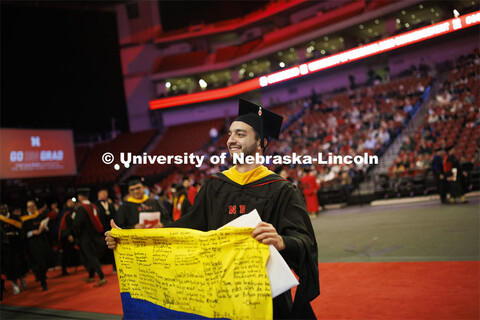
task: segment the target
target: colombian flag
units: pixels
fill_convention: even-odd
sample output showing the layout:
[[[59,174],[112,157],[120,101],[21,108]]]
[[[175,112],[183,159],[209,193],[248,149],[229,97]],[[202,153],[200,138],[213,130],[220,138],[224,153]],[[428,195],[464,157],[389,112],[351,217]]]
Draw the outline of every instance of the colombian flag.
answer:
[[[270,254],[268,246],[260,243],[251,237],[252,228],[243,228],[227,227],[220,230],[205,232],[190,229],[176,228],[144,229],[130,230],[112,229],[111,234],[120,240],[115,255],[124,315],[125,319],[206,319],[210,318],[233,319],[272,319],[272,300],[269,280],[266,269],[266,264]]]

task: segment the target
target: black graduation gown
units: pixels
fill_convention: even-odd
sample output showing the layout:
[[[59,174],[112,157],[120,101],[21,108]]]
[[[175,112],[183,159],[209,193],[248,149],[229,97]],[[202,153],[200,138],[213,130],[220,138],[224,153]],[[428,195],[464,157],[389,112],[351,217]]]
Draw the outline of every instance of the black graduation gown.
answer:
[[[185,197],[184,201],[182,202],[181,211],[181,216],[184,216],[190,210],[192,206],[188,198],[189,197]]]
[[[94,204],[97,206],[97,210],[98,216],[103,226],[105,231],[111,229],[110,222],[111,219],[115,219],[116,211],[115,207],[110,203],[108,203],[108,212],[106,211],[101,202],[102,201],[98,201]]]
[[[24,254],[23,241],[21,235],[21,222],[19,218],[11,215],[7,218],[2,216],[3,220],[0,220],[0,226],[5,232],[6,241],[2,245],[2,274],[5,274],[8,280],[15,281],[26,274],[28,272],[28,268]]]
[[[73,226],[75,234],[75,238],[76,244],[80,247],[80,251],[85,259],[85,264],[88,271],[94,270],[100,274],[101,272],[99,259],[98,255],[99,249],[103,244],[103,233],[96,230],[85,208],[81,205],[77,205],[73,219]],[[89,203],[88,206],[93,207]]]
[[[31,216],[26,215],[21,217],[22,223],[22,233],[26,243],[26,247],[29,258],[30,267],[39,277],[41,281],[44,281],[45,274],[49,267],[54,266],[54,255],[49,240],[49,236],[47,231],[42,232],[40,235],[33,235],[28,238],[28,232],[39,229],[41,221],[47,217],[48,212],[44,211],[37,216],[33,215]]]
[[[305,203],[299,190],[295,185],[275,174],[270,175],[257,181],[243,186],[234,182],[221,173],[219,173],[209,179],[201,189],[196,198],[193,206],[186,215],[168,226],[190,228],[204,231],[215,230],[243,214],[256,209],[263,221],[272,224],[283,238],[286,248],[280,252],[288,264],[299,277],[300,284],[297,288],[295,300],[292,305],[292,298],[289,291],[277,297],[273,301],[274,318],[289,318],[293,319],[316,318],[309,302],[319,295],[318,258],[317,245],[312,225],[305,207]]]
[[[77,266],[81,264],[78,250],[75,247],[75,241],[71,242],[67,239],[71,234],[75,239],[75,235],[73,227],[73,222],[72,215],[73,211],[71,209],[64,212],[61,219],[60,223],[60,227],[58,237],[59,246],[63,250],[62,257],[62,263],[65,263],[65,266]],[[64,220],[65,226],[62,230],[61,225]]]
[[[170,213],[166,210],[164,206],[160,204],[157,200],[151,199],[147,199],[145,202],[141,203],[126,202],[120,206],[114,220],[118,227],[125,229],[133,229],[135,225],[139,223],[139,212],[161,212],[161,223],[165,225],[169,224],[171,221],[171,217]]]
[[[452,181],[449,182],[450,186],[450,192],[452,197],[455,198],[463,196],[465,192],[464,193],[463,187],[461,175],[462,175],[460,168],[460,165],[456,157],[453,154],[448,156],[446,161],[447,163],[451,163],[451,167],[457,169],[457,171],[456,180]],[[453,172],[451,171],[445,174],[448,178],[453,176]]]
[[[94,204],[96,204],[98,212],[98,216],[102,224],[105,231],[109,230],[111,229],[110,222],[111,218],[115,220],[116,210],[112,203],[108,203],[108,212],[104,207],[101,202],[102,201],[98,201]],[[103,245],[100,251],[100,262],[107,264],[114,264],[114,258],[113,251],[108,249],[105,242],[103,242]]]

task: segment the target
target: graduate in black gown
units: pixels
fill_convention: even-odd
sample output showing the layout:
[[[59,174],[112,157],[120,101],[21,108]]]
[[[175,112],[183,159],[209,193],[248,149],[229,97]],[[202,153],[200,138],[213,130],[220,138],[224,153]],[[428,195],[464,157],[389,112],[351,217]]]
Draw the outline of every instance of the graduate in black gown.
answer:
[[[111,199],[109,199],[108,187],[101,187],[97,193],[97,200],[95,204],[98,210],[98,216],[103,226],[104,230],[110,229],[110,220],[115,218],[116,214],[116,210]],[[106,264],[112,264],[112,270],[116,273],[116,268],[114,258],[113,251],[108,249],[103,241],[101,248],[100,255],[100,262]]]
[[[455,154],[455,149],[452,145],[452,147],[448,148],[448,154],[444,162],[444,169],[447,181],[449,185],[450,189],[450,203],[455,204],[456,202],[456,198],[460,198],[461,204],[466,202],[464,187],[461,178],[461,169],[460,164]]]
[[[145,225],[140,223],[140,212],[160,212],[160,217],[161,223],[157,226],[169,224],[171,221],[171,215],[160,202],[154,199],[151,199],[145,194],[143,182],[141,177],[133,176],[127,181],[129,195],[124,203],[120,206],[114,219],[115,222],[119,227],[124,229],[145,228]]]
[[[89,194],[90,190],[87,188],[82,188],[78,190],[78,201],[73,214],[73,226],[75,233],[76,242],[85,261],[85,265],[89,274],[88,278],[84,278],[83,280],[88,283],[95,281],[95,273],[99,276],[99,281],[93,286],[98,287],[105,284],[107,281],[101,268],[98,256],[98,249],[102,240],[101,236],[103,232],[103,227],[99,219],[96,206],[89,201]]]
[[[300,278],[294,301],[290,290],[273,299],[273,318],[306,319],[316,317],[309,303],[319,295],[318,256],[317,245],[312,225],[301,193],[296,186],[259,164],[238,164],[233,167],[208,179],[196,197],[193,206],[186,215],[169,225],[169,227],[185,227],[203,231],[214,230],[242,215],[256,208],[262,220],[253,231],[252,236],[260,242],[274,246],[282,255],[288,264]],[[230,127],[227,146],[231,154],[240,153],[247,155],[263,154],[269,138],[278,138],[282,121],[282,117],[241,99],[239,116]],[[117,244],[107,231],[105,240],[111,249]]]
[[[14,294],[20,293],[19,279],[24,288],[26,285],[24,277],[28,270],[24,256],[23,243],[21,236],[21,222],[19,217],[12,214],[6,204],[2,204],[0,207],[0,227],[4,230],[6,239],[2,244],[1,252],[2,256],[2,272],[12,284]]]
[[[47,225],[49,220],[48,217],[48,212],[45,210],[39,212],[34,201],[27,201],[27,214],[21,217],[22,225],[22,234],[25,240],[30,267],[35,274],[37,278],[41,283],[42,289],[44,291],[48,290],[46,279],[46,273],[49,267],[54,266],[54,258],[52,249],[50,245]]]
[[[58,247],[61,253],[62,275],[69,275],[66,267],[73,266],[77,266],[81,264],[80,259],[79,252],[75,245],[75,234],[74,232],[72,215],[74,211],[75,207],[74,197],[69,197],[66,201],[65,205],[65,209],[60,215],[59,226],[57,232],[57,241]]]

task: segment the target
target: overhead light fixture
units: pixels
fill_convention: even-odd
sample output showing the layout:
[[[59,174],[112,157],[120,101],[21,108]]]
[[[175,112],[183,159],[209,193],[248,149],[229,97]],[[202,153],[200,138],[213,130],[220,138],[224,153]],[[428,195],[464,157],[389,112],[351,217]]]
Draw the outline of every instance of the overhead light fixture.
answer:
[[[207,88],[208,85],[204,79],[200,79],[199,82],[200,87],[203,89]]]
[[[280,62],[279,65],[282,69],[283,68],[285,67],[285,63],[284,62]]]
[[[168,80],[165,84],[166,88],[171,88],[171,84]]]
[[[453,12],[455,18],[458,18],[460,15],[461,14],[457,11],[459,10],[454,9]]]

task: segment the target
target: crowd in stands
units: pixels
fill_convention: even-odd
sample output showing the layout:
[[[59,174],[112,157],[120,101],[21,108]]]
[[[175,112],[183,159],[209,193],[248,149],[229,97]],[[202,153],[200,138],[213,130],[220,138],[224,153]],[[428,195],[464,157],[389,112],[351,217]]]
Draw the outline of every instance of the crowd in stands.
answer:
[[[313,92],[311,97],[294,101],[285,105],[273,107],[272,111],[284,116],[283,131],[278,141],[272,141],[267,148],[267,154],[276,155],[287,155],[293,153],[316,156],[321,152],[325,161],[329,153],[336,155],[353,155],[365,153],[380,156],[408,123],[417,110],[423,98],[424,91],[432,83],[429,75],[411,72],[409,77],[394,81],[387,81],[382,84],[372,78],[372,86],[350,89],[346,92],[338,94],[320,95]],[[316,178],[320,193],[331,189],[339,191],[344,197],[349,195],[363,180],[369,169],[367,165],[341,164],[315,166]],[[163,172],[170,172],[170,174],[155,178],[163,180],[158,185],[161,190],[167,189],[184,175],[188,175],[196,181],[201,181],[213,173],[227,169],[229,165],[212,165],[206,160],[201,168],[190,166],[164,168]],[[213,154],[226,153],[226,133],[213,142],[194,152],[209,158]],[[301,187],[304,167],[297,165],[278,167],[272,164],[267,164],[271,170],[282,171],[296,184]],[[229,125],[223,123],[222,132]],[[144,175],[143,170],[135,173]]]
[[[404,182],[411,178],[418,177],[422,179],[435,174],[432,170],[432,159],[437,152],[442,159],[451,158],[458,170],[462,170],[461,176],[468,175],[472,168],[480,166],[480,128],[479,101],[480,57],[477,49],[471,54],[459,57],[455,62],[451,71],[443,82],[439,84],[435,98],[429,108],[423,124],[412,136],[405,137],[398,157],[389,169],[389,177],[394,178],[403,178]],[[464,192],[471,190],[472,184],[465,181]],[[444,174],[451,173],[451,168],[443,168]],[[448,150],[453,150],[453,154],[449,155]]]

